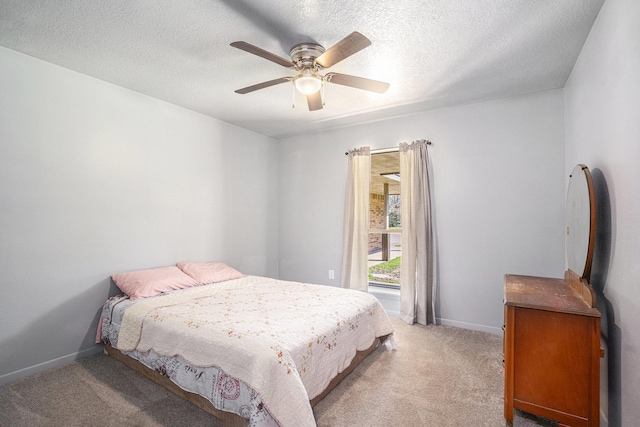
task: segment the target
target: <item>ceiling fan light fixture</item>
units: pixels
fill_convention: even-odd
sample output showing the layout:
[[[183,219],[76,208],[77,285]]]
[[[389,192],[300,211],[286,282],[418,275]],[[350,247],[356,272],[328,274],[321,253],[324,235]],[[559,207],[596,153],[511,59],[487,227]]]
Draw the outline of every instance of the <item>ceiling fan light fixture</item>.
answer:
[[[322,85],[322,81],[320,77],[311,70],[307,69],[302,71],[299,75],[294,78],[294,85],[298,91],[305,95],[311,95],[319,91]]]

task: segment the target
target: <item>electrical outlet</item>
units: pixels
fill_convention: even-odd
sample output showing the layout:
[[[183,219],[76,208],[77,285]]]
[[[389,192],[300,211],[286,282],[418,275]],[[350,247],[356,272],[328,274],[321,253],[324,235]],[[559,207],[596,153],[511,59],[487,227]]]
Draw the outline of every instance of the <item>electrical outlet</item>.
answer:
[[[329,275],[329,279],[333,279],[332,280],[334,279],[334,270],[329,270],[328,275]]]

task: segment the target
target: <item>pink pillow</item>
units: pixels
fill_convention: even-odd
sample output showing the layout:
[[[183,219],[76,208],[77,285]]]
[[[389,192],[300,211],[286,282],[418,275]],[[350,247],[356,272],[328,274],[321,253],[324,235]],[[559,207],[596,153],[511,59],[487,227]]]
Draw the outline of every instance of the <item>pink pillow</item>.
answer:
[[[112,275],[111,277],[120,290],[129,296],[131,300],[149,297],[173,290],[181,289],[198,285],[198,283],[175,266],[165,267],[122,273]]]
[[[225,281],[243,277],[243,274],[223,263],[208,263],[186,262],[181,262],[177,264],[179,269],[193,278],[201,285]]]

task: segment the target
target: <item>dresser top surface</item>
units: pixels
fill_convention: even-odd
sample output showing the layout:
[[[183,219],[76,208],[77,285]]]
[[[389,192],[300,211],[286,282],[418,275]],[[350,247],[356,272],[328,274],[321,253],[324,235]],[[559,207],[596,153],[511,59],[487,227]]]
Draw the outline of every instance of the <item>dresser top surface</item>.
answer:
[[[595,308],[590,307],[571,287],[564,279],[561,279],[507,274],[505,277],[505,305],[584,315],[596,317],[600,317],[600,312]]]

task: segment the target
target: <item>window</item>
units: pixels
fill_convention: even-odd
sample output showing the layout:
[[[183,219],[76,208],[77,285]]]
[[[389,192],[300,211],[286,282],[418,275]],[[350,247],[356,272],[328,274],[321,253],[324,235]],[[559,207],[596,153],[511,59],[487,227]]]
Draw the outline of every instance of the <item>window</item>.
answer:
[[[368,259],[369,269],[369,285],[394,288],[400,288],[401,244],[401,216],[400,173],[399,152],[397,151],[371,154],[371,178],[369,202],[370,210],[369,253]]]

